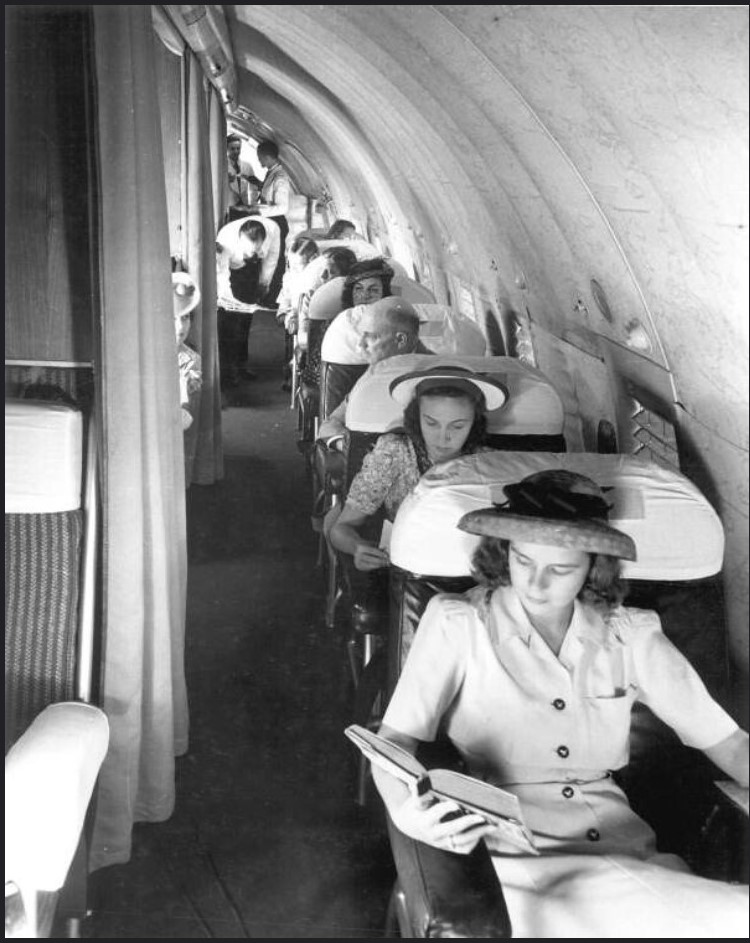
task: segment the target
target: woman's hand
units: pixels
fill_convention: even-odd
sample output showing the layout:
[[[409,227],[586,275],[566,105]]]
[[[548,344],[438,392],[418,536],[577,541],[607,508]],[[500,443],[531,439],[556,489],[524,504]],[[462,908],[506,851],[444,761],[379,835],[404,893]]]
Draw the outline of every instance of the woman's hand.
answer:
[[[394,823],[400,831],[412,838],[439,849],[451,851],[458,854],[468,854],[473,851],[479,841],[493,830],[493,826],[487,823],[479,814],[473,813],[462,814],[457,804],[451,801],[440,801],[430,804],[426,798],[411,795],[390,814]]]
[[[389,566],[389,558],[386,552],[368,543],[359,542],[354,550],[353,557],[355,568],[361,571],[370,571]]]

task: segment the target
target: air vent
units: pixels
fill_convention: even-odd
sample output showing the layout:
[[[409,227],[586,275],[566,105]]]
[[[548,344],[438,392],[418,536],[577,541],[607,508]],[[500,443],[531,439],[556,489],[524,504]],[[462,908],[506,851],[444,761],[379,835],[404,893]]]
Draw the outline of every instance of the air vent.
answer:
[[[632,449],[632,453],[652,460],[663,466],[673,470],[680,471],[679,456],[675,431],[673,424],[657,414],[645,408],[635,397],[632,401],[631,428],[634,443]]]

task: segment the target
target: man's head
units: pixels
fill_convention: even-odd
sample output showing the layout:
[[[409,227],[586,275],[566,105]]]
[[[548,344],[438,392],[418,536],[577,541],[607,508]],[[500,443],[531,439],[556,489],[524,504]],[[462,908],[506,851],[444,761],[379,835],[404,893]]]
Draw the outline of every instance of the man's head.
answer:
[[[273,141],[266,140],[259,143],[257,147],[257,158],[262,167],[269,168],[275,164],[279,157],[279,150],[277,146]]]
[[[386,297],[366,307],[363,312],[359,322],[360,340],[359,346],[371,365],[394,355],[410,353],[416,349],[419,341],[419,318],[412,305],[396,297]]]
[[[260,252],[261,248],[266,237],[266,231],[262,223],[255,219],[250,219],[239,228],[239,243],[244,255],[248,257],[255,255]]]
[[[242,143],[242,139],[236,134],[230,134],[227,138],[227,154],[230,160],[235,162],[239,159]]]

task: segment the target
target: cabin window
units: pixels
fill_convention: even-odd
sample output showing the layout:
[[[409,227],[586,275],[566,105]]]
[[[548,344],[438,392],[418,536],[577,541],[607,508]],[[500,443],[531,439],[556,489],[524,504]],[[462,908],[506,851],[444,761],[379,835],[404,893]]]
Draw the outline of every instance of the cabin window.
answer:
[[[675,431],[673,424],[656,413],[648,409],[638,400],[633,397],[631,415],[631,430],[633,441],[632,454],[640,455],[672,470],[680,470],[679,456]]]
[[[421,255],[420,260],[421,265],[420,278],[420,282],[434,294],[434,281],[431,267],[427,258],[425,255]]]
[[[473,321],[476,321],[476,307],[473,293],[470,287],[460,279],[458,282],[459,287],[458,294],[458,308],[461,313]]]
[[[514,346],[517,358],[526,365],[536,368],[537,363],[533,345],[529,323],[525,320],[517,316],[515,312],[510,312],[509,317],[509,328],[512,330]]]

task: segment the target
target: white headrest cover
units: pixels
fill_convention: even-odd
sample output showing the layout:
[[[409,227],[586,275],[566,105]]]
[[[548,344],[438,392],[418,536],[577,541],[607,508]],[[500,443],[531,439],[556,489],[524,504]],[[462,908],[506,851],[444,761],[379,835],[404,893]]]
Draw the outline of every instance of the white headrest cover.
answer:
[[[366,306],[358,305],[343,311],[335,317],[329,326],[324,336],[321,347],[321,359],[330,363],[366,365],[367,360],[359,348],[360,335],[356,325],[362,312]]]
[[[396,377],[408,372],[442,364],[459,365],[497,377],[506,387],[509,394],[507,403],[500,409],[488,413],[488,432],[512,435],[559,435],[563,432],[564,412],[562,402],[556,391],[541,372],[509,357],[483,357],[460,355],[445,356],[417,355],[412,354],[391,357],[373,366],[357,383],[351,392],[347,409],[347,428],[367,432],[381,432],[401,424],[403,416],[400,407],[390,396],[389,384]]]
[[[433,294],[427,287],[416,281],[403,275],[397,273],[392,280],[391,285],[391,295],[398,296],[413,304],[434,304],[436,300]]]
[[[81,411],[64,404],[24,400],[8,400],[5,405],[5,513],[51,513],[73,510],[80,507],[82,479],[82,447],[83,427]]]
[[[426,346],[437,354],[453,354],[457,353],[478,356],[484,356],[486,349],[485,337],[477,325],[469,318],[449,306],[437,304],[424,304],[416,303],[414,307],[420,319],[420,338]]]
[[[608,522],[634,538],[638,561],[623,563],[624,576],[631,579],[662,580],[690,580],[715,575],[722,567],[725,534],[718,516],[697,488],[685,476],[634,456],[585,453],[493,452],[458,458],[428,472],[401,505],[392,530],[390,548],[391,562],[407,571],[432,576],[465,576],[471,573],[471,557],[481,538],[458,530],[457,522],[465,513],[505,501],[502,488],[540,470],[561,468],[586,475],[602,486],[615,488],[605,496],[613,507]]]
[[[341,311],[341,297],[345,282],[345,278],[340,276],[329,280],[316,289],[311,297],[307,316],[312,320],[333,320]]]
[[[363,261],[382,256],[381,252],[373,245],[361,238],[349,239],[316,239],[315,240],[319,250],[322,254],[326,250],[332,248],[343,248],[350,249],[357,258],[358,261]]]

